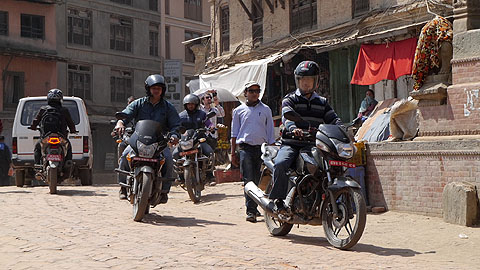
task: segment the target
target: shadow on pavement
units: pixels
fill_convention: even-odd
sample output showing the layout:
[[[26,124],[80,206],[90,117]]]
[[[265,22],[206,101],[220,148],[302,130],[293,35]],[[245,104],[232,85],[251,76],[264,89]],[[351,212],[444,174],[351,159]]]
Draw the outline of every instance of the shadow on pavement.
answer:
[[[10,191],[0,192],[0,194],[5,194],[14,193],[12,194],[17,193],[31,193],[30,191],[18,190],[13,190],[15,191]]]
[[[195,226],[204,227],[207,225],[225,225],[229,226],[237,224],[219,222],[193,218],[189,217],[162,216],[154,213],[150,213],[143,218],[143,222],[154,225],[163,226],[187,227],[191,227]]]
[[[64,196],[109,196],[106,194],[100,193],[94,192],[96,191],[77,190],[61,190],[61,187],[59,187],[57,191],[57,195]]]
[[[241,197],[245,196],[243,194],[229,195],[227,195],[223,193],[219,194],[208,194],[204,196],[201,196],[200,203],[212,202],[216,201],[220,201],[227,198]]]
[[[374,245],[358,243],[348,251],[345,252],[362,252],[375,254],[381,256],[391,256],[412,257],[423,253],[408,249],[379,247]],[[285,237],[293,243],[301,244],[305,244],[317,246],[329,247],[335,249],[328,241],[325,237],[314,237],[302,236],[293,234],[289,234]],[[435,253],[435,251],[431,251],[427,253]]]

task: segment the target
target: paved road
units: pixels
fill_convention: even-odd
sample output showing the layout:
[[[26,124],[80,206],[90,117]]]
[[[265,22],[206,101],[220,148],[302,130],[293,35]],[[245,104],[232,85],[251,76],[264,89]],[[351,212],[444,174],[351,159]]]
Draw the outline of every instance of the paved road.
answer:
[[[441,269],[480,269],[480,228],[469,228],[445,223],[440,219],[395,212],[368,216],[366,230],[360,242],[350,251],[342,251],[331,247],[324,236],[323,228],[310,226],[294,227],[287,237],[271,237],[262,221],[254,224],[245,222],[242,189],[240,183],[229,183],[207,188],[202,203],[195,205],[189,201],[186,192],[173,186],[169,202],[151,210],[151,214],[142,223],[134,222],[131,218],[132,207],[125,201],[118,201],[117,186],[60,186],[58,195],[49,195],[47,187],[24,188],[0,187],[0,269],[229,269]],[[468,239],[458,238],[461,233],[468,235]]]

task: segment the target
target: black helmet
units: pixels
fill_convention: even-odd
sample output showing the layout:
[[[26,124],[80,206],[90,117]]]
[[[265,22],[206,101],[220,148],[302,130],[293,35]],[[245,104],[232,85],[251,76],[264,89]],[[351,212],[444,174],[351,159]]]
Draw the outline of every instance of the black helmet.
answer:
[[[188,111],[187,106],[188,103],[192,103],[195,104],[195,110],[197,110],[200,103],[200,100],[198,96],[194,94],[189,94],[185,96],[183,100],[184,109]]]
[[[150,89],[151,86],[157,85],[161,86],[163,89],[161,96],[163,97],[165,93],[166,89],[166,85],[165,80],[163,76],[158,74],[154,74],[148,76],[145,81],[145,88],[147,96],[151,96]]]
[[[54,89],[49,90],[48,94],[47,95],[47,103],[50,105],[58,105],[63,103],[63,92],[59,89],[54,88]]]
[[[299,89],[302,93],[307,94],[314,92],[317,88],[318,87],[320,70],[318,64],[313,61],[302,61],[296,68],[294,72],[295,76],[295,81],[297,89]],[[304,77],[311,77],[314,79],[314,83],[313,88],[309,89],[301,89],[300,86],[299,80]]]

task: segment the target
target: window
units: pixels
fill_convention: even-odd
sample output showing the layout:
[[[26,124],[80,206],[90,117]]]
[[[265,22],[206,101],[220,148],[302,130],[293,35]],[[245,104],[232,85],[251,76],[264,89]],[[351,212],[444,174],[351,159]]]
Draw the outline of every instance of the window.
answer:
[[[165,14],[167,14],[167,16],[170,12],[170,2],[169,0],[165,0],[165,5],[164,10],[165,8]]]
[[[110,1],[115,3],[127,5],[132,6],[132,0],[110,0]]]
[[[88,100],[92,100],[91,91],[91,67],[89,66],[73,64],[68,64],[68,95],[72,95],[78,97]]]
[[[149,52],[151,56],[157,56],[159,55],[158,51],[159,47],[158,35],[159,37],[158,30],[158,24],[155,24],[151,23],[150,25],[149,38],[150,44],[149,48]]]
[[[316,26],[317,22],[317,0],[291,0],[290,28],[290,32],[295,33],[293,32],[298,32],[302,30],[307,30],[312,29]]]
[[[87,46],[91,46],[92,33],[91,28],[92,28],[92,24],[91,20],[92,16],[90,11],[82,11],[72,8],[68,8],[68,44],[74,44]]]
[[[110,49],[122,51],[132,52],[132,19],[119,18],[111,17],[110,32]]]
[[[252,0],[252,14],[253,18],[252,25],[252,34],[253,46],[257,46],[262,43],[263,39],[263,1],[259,1],[253,2],[256,0]],[[258,7],[256,4],[254,3],[258,3]]]
[[[202,0],[184,0],[184,16],[185,18],[194,20],[198,21],[202,21]]]
[[[15,109],[18,103],[19,99],[24,96],[24,80],[25,76],[23,72],[11,72],[7,71],[5,74],[5,82],[4,80],[5,89],[3,97],[3,105],[5,109]]]
[[[227,6],[222,6],[220,12],[220,22],[221,40],[220,51],[221,53],[230,51],[229,50],[229,7]]]
[[[44,39],[44,16],[31,15],[27,14],[21,14],[21,36],[24,37],[38,39]]]
[[[165,29],[165,57],[166,59],[170,59],[171,58],[170,51],[170,30],[169,26],[166,26]]]
[[[47,105],[47,99],[43,100],[29,100],[25,102],[22,113],[21,118],[21,124],[24,126],[30,126],[39,111],[41,107]],[[63,104],[62,106],[68,109],[73,121],[75,125],[78,125],[80,122],[79,110],[76,102],[72,100],[64,100]]]
[[[153,11],[158,11],[158,0],[149,0],[149,9]]]
[[[8,34],[8,12],[2,11],[0,11],[0,35],[4,35],[7,36]]]
[[[185,61],[188,62],[194,63],[195,61],[195,56],[192,50],[190,49],[192,45],[201,43],[200,42],[200,40],[197,40],[197,42],[193,42],[185,45]],[[185,41],[188,40],[200,37],[203,35],[201,33],[197,33],[193,32],[185,31]]]
[[[128,71],[112,70],[110,79],[111,93],[111,102],[119,102],[123,103],[127,102],[127,98],[132,95],[132,72]]]
[[[352,0],[352,7],[353,17],[355,17],[363,14],[369,11],[369,0]]]

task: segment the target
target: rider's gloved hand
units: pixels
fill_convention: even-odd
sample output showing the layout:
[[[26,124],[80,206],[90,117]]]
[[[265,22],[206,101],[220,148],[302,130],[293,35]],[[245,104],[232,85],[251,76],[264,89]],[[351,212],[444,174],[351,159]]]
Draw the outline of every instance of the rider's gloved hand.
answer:
[[[118,120],[116,125],[114,129],[116,133],[120,136],[122,136],[124,134],[125,130],[125,126],[122,120]]]

